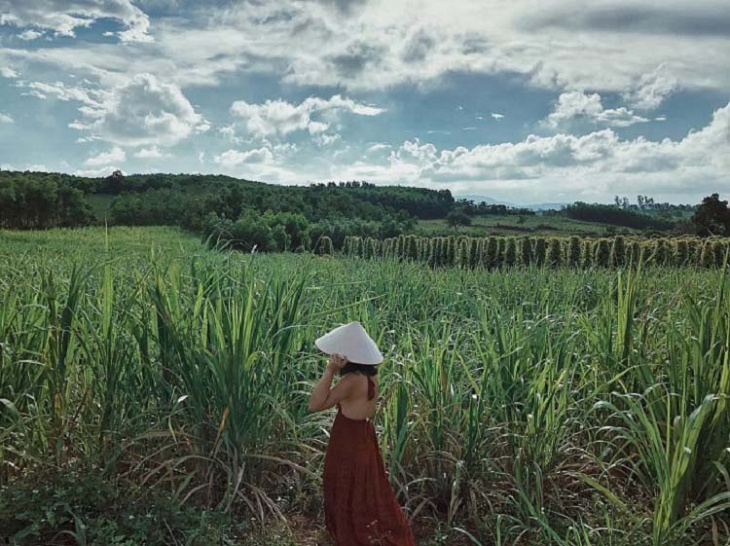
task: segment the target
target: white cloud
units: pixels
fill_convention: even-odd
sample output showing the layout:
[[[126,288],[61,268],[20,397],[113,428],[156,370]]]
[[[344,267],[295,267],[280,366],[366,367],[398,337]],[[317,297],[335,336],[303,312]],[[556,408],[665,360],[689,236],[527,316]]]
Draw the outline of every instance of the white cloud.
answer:
[[[554,109],[542,123],[543,126],[553,129],[564,128],[576,122],[587,122],[591,124],[601,124],[612,127],[626,127],[638,123],[648,122],[649,120],[635,114],[630,110],[624,107],[613,109],[604,109],[600,96],[596,93],[590,95],[580,91],[571,91],[560,94]]]
[[[367,151],[370,152],[375,152],[384,150],[389,149],[393,146],[383,143],[375,143],[368,147]]]
[[[0,112],[0,123],[6,123],[10,124],[14,123],[14,119],[8,114],[6,114],[1,111]]]
[[[25,41],[30,41],[35,40],[43,36],[44,34],[43,32],[30,29],[18,34],[18,38]]]
[[[46,100],[50,98],[81,103],[79,110],[81,117],[69,126],[87,134],[78,141],[85,142],[103,140],[121,146],[172,146],[194,133],[205,132],[210,127],[206,120],[196,112],[178,86],[160,81],[153,75],[142,73],[111,89],[105,89],[86,80],[75,86],[59,82],[20,81],[17,86],[28,90],[25,94]]]
[[[119,147],[115,147],[108,151],[100,153],[87,159],[84,163],[85,166],[92,167],[96,167],[107,166],[112,164],[123,163],[126,159],[126,154],[124,150]]]
[[[72,124],[73,128],[85,131],[95,138],[123,146],[173,146],[193,134],[207,131],[210,127],[204,118],[198,114],[177,85],[161,82],[150,74],[138,74],[128,82],[105,93],[99,101],[92,100],[79,109],[84,118]],[[81,95],[77,100],[84,102]]]
[[[159,159],[169,157],[171,156],[160,151],[160,150],[156,145],[151,147],[141,149],[133,154],[135,158],[146,159]]]
[[[317,97],[310,97],[297,105],[280,99],[268,100],[262,104],[251,104],[244,101],[235,101],[231,107],[231,114],[243,122],[248,133],[261,137],[276,135],[286,135],[296,131],[306,130],[313,135],[321,135],[321,140],[332,139],[333,135],[323,135],[337,118],[339,113],[344,112],[362,116],[374,116],[384,113],[384,109],[356,102],[338,95],[334,95],[329,99],[324,99]]]
[[[329,127],[327,123],[312,121],[308,124],[307,128],[310,134],[315,135],[325,132]]]
[[[0,0],[0,25],[13,25],[19,27],[29,26],[49,30],[60,36],[75,36],[76,28],[89,27],[100,19],[114,19],[123,25],[126,29],[118,33],[120,40],[126,42],[141,42],[150,41],[148,16],[129,0]]]
[[[498,120],[504,119],[506,117],[502,114],[493,112],[493,113],[490,114],[493,119]]]
[[[1,68],[0,66],[0,76],[10,79],[14,79],[19,77],[19,75],[16,71],[11,68],[6,66],[2,66]]]
[[[98,107],[103,99],[103,92],[85,87],[70,87],[59,81],[50,83],[42,82],[29,82],[21,81],[17,87],[26,88],[30,90],[25,94],[45,100],[51,97],[63,101],[77,101],[89,106]]]
[[[315,135],[313,139],[316,145],[321,147],[325,147],[330,146],[342,140],[341,134],[329,134],[323,133]]]
[[[676,79],[670,72],[666,64],[662,64],[655,70],[640,77],[635,87],[625,94],[626,100],[630,102],[635,108],[645,110],[654,110],[678,87],[678,83]]]
[[[233,141],[237,141],[237,137],[235,135],[235,127],[232,123],[231,125],[222,126],[217,128],[217,132],[227,138]]]
[[[26,164],[22,166],[17,164],[2,163],[0,166],[0,170],[9,171],[20,171],[43,172],[52,172],[46,165],[42,164]]]
[[[212,162],[231,174],[249,179],[262,180],[273,183],[295,179],[299,176],[306,176],[307,166],[297,167],[295,172],[289,167],[283,167],[284,162],[291,163],[292,159],[299,150],[297,144],[287,143],[281,143],[273,144],[266,139],[262,139],[262,146],[245,150],[230,149],[212,157]]]
[[[124,175],[124,171],[115,166],[106,166],[96,169],[78,169],[72,173],[77,176],[95,178],[106,177],[110,175],[117,170],[121,170]]]
[[[230,169],[244,163],[269,163],[273,162],[273,154],[267,147],[260,148],[246,151],[240,151],[231,149],[214,157],[214,162],[221,165],[222,167]]]

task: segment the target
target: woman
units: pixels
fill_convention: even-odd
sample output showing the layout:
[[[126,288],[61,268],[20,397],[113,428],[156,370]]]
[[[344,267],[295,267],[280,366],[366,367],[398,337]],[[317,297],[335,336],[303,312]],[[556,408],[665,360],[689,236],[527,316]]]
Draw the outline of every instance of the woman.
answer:
[[[312,392],[309,404],[309,411],[321,411],[337,405],[338,411],[332,428],[325,458],[323,475],[325,520],[326,527],[337,546],[385,545],[390,546],[416,546],[406,518],[397,501],[386,474],[373,423],[378,393],[377,368],[383,358],[375,343],[368,335],[360,323],[353,322],[337,328],[315,341],[316,346],[331,357],[324,373]],[[331,389],[332,378],[338,371],[342,379]]]

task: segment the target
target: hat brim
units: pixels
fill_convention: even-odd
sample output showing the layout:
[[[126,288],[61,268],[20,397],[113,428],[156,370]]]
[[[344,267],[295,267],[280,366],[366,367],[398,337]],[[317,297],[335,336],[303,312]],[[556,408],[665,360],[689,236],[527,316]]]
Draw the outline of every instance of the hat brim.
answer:
[[[336,343],[331,341],[328,334],[325,335],[315,340],[315,345],[319,350],[328,355],[339,354],[345,357],[350,362],[358,364],[375,366],[381,364],[384,360],[383,356],[375,346],[359,350],[356,348],[349,350]]]

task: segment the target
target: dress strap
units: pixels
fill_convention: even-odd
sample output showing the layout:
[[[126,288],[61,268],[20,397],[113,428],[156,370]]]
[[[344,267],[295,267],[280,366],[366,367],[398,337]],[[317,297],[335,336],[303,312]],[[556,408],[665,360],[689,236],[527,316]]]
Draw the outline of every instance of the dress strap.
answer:
[[[370,376],[366,376],[368,381],[368,400],[372,400],[374,398],[375,394],[375,386],[373,381],[371,377]]]

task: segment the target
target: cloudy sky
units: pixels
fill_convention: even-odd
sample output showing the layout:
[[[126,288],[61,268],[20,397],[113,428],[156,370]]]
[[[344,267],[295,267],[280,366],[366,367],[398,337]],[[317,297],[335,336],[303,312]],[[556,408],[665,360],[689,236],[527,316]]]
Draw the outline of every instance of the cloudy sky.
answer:
[[[219,0],[0,0],[0,167],[104,175],[111,171],[220,173],[281,184],[334,180],[363,180],[450,189],[455,195],[484,196],[519,204],[574,201],[610,201],[615,194],[635,196],[639,193],[674,202],[695,202],[710,192],[730,193],[730,3],[726,0],[420,0]]]

